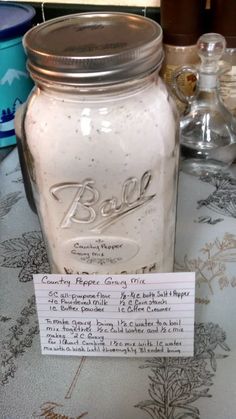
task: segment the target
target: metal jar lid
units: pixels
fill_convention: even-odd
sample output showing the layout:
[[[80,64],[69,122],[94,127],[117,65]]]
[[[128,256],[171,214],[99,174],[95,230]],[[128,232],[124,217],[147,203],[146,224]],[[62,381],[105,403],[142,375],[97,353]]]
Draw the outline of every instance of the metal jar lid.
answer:
[[[122,13],[89,13],[75,14],[50,20],[35,27],[26,33],[23,43],[28,57],[28,68],[34,80],[42,80],[73,85],[80,84],[84,85],[105,84],[114,83],[132,79],[151,72],[160,66],[163,58],[162,43],[162,29],[157,23],[150,19],[137,15]]]

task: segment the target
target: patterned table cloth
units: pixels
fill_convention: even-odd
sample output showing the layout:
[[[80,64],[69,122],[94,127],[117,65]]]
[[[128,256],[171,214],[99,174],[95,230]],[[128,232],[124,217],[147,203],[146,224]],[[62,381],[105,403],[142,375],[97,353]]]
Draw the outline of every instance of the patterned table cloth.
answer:
[[[136,359],[42,356],[40,350],[39,332],[35,302],[32,274],[49,272],[47,257],[37,216],[30,209],[25,197],[16,148],[0,164],[1,187],[0,192],[0,351],[1,362],[0,383],[0,418],[5,419],[52,418],[57,419],[191,419],[235,419],[236,415],[236,210],[236,180],[233,172],[196,178],[181,172],[179,179],[175,265],[176,271],[196,271],[195,358],[162,358]]]

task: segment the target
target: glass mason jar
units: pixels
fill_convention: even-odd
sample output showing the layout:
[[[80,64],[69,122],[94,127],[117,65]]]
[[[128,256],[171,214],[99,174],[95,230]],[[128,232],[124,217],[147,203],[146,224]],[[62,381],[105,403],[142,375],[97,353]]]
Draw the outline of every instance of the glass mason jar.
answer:
[[[103,274],[164,272],[173,270],[178,148],[178,126],[175,106],[158,74],[162,59],[162,32],[160,26],[153,21],[139,16],[117,13],[88,13],[57,18],[39,25],[28,32],[23,40],[28,59],[28,67],[36,86],[27,103],[23,118],[22,150],[47,248],[52,271],[56,273]]]

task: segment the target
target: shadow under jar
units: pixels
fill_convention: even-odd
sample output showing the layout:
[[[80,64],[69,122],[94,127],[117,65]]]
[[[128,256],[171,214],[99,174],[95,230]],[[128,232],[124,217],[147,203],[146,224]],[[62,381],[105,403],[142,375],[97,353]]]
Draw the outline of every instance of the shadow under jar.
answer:
[[[27,33],[24,39],[24,45],[28,58],[28,67],[36,86],[28,101],[23,123],[24,127],[23,149],[36,205],[48,251],[52,272],[59,273],[97,273],[102,274],[164,272],[173,270],[178,150],[178,124],[175,106],[158,74],[163,57],[162,46],[162,31],[158,24],[148,18],[122,13],[86,13],[58,18],[39,25]]]

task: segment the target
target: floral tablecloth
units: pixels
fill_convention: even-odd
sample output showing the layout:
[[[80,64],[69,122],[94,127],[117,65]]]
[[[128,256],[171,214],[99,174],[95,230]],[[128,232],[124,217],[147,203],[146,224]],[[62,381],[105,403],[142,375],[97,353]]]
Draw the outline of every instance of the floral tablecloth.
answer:
[[[89,358],[50,356],[41,356],[39,334],[32,277],[32,273],[46,273],[49,269],[46,253],[37,217],[30,209],[25,197],[18,157],[16,148],[0,163],[0,270],[0,353],[1,361],[0,384],[0,418],[5,419],[52,418],[65,419],[149,419],[234,419],[236,415],[236,265],[236,182],[233,172],[196,178],[181,172],[179,180],[175,269],[179,271],[196,271],[197,278],[196,299],[195,358],[151,358],[147,359]]]

